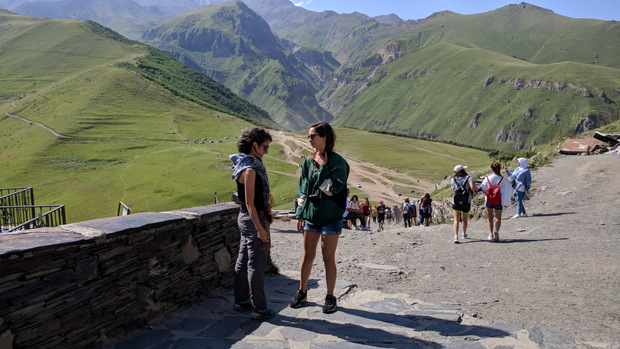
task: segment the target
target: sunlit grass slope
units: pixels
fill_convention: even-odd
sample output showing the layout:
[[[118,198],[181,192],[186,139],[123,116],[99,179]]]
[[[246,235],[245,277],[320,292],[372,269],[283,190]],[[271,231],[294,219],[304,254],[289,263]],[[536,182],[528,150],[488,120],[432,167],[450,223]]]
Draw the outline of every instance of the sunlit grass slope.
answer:
[[[0,187],[34,187],[36,204],[66,204],[68,221],[74,221],[114,215],[119,201],[130,204],[134,212],[167,210],[213,203],[215,192],[227,202],[235,186],[231,178],[229,154],[236,152],[236,137],[249,123],[255,110],[259,116],[264,112],[233,95],[220,84],[208,91],[203,91],[205,78],[169,59],[168,64],[161,55],[151,58],[154,50],[144,45],[127,40],[91,22],[48,20],[18,16],[2,10],[0,25],[0,99],[2,115],[0,119]],[[184,84],[145,78],[144,67],[155,67],[166,71],[162,76],[184,79]],[[33,123],[41,123],[66,137],[61,139]],[[29,123],[5,116],[5,111],[33,121]],[[274,182],[278,182],[279,174],[273,174]],[[129,64],[135,66],[132,70],[125,69]],[[200,84],[191,85],[193,78]]]

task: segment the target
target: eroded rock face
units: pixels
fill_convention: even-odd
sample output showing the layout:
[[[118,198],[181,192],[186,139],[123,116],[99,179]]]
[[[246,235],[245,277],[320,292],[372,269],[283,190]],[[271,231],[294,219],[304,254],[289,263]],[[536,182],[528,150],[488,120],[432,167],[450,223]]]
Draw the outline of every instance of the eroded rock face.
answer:
[[[524,148],[525,144],[525,136],[530,132],[526,131],[517,129],[513,124],[509,124],[504,127],[499,129],[495,136],[495,141],[501,144],[506,143],[510,143],[514,144],[514,149],[520,150]]]
[[[470,122],[469,128],[477,128],[478,126],[478,121],[481,115],[481,113],[476,113],[472,119],[471,124]]]
[[[531,88],[539,89],[540,88],[544,88],[558,93],[566,88],[571,88],[579,95],[586,98],[592,98],[593,96],[591,92],[586,88],[577,86],[571,83],[543,80],[531,80],[527,83],[524,79],[518,78],[514,78],[510,79],[500,79],[498,84],[502,85],[506,84],[512,86],[516,90]],[[495,81],[495,77],[490,77],[485,80],[484,86],[486,87]],[[600,94],[599,97],[603,98]]]
[[[488,77],[486,80],[485,78],[484,87],[486,87],[492,83],[494,82],[495,78],[495,77],[491,76],[493,77]]]
[[[597,95],[604,103],[609,104],[615,104],[615,102],[614,102],[608,98],[604,91],[598,91]]]
[[[581,133],[595,129],[599,127],[599,118],[597,115],[593,114],[589,114],[585,116],[573,116],[573,119],[580,119],[581,117],[581,120],[577,125],[575,129],[576,134],[577,133]]]

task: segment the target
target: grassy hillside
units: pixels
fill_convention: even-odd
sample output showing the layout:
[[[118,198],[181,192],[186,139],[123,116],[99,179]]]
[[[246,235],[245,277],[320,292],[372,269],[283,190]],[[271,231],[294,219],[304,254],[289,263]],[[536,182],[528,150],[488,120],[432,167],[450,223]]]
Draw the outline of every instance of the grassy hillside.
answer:
[[[0,187],[34,187],[36,204],[66,204],[68,221],[81,220],[115,215],[119,200],[130,204],[134,212],[167,210],[213,203],[215,191],[224,199],[235,187],[230,177],[230,162],[226,156],[237,151],[235,136],[252,124],[236,116],[237,111],[222,107],[217,110],[207,107],[232,101],[234,107],[238,97],[227,99],[226,89],[214,82],[222,92],[213,98],[199,92],[205,81],[188,68],[172,69],[178,63],[171,58],[160,62],[159,69],[167,71],[173,82],[151,80],[144,78],[158,58],[166,58],[144,45],[124,39],[91,22],[48,20],[18,16],[2,10],[0,21],[0,160],[4,167],[0,174]],[[28,123],[5,116],[6,112],[43,124],[66,137],[60,138],[32,123]],[[178,85],[181,78],[186,82],[197,79],[196,85]],[[239,111],[252,110],[264,113],[255,107],[245,106]],[[274,174],[276,184],[280,175]],[[252,113],[242,115],[249,119]]]
[[[518,149],[549,142],[554,138],[574,134],[577,126],[589,115],[597,115],[597,121],[601,124],[612,121],[617,112],[618,104],[607,104],[597,96],[598,91],[602,91],[613,100],[617,100],[616,86],[620,86],[620,75],[617,69],[574,63],[562,63],[539,65],[526,62],[485,50],[465,48],[449,44],[438,44],[422,51],[411,54],[379,68],[363,92],[347,101],[347,97],[356,86],[351,84],[330,98],[341,98],[333,103],[349,105],[340,112],[335,124],[358,128],[437,138],[442,140],[491,148]],[[552,82],[563,82],[579,88],[565,87],[560,91],[550,90]],[[549,81],[544,87],[526,87],[531,81]],[[592,92],[593,97],[582,97],[579,87]],[[519,87],[508,80],[521,79],[525,87]],[[489,78],[495,79],[485,87]]]
[[[406,31],[393,39],[402,49],[404,54],[417,51],[441,42],[447,42],[470,48],[482,48],[527,61],[542,64],[570,61],[620,68],[620,28],[616,22],[588,19],[575,19],[558,15],[549,10],[527,4],[506,6],[490,12],[470,15],[461,15],[449,12],[443,12],[430,17],[422,24]]]
[[[344,71],[321,92],[319,99],[335,116],[337,125],[426,137],[481,147],[518,150],[550,142],[554,139],[602,126],[617,119],[620,95],[620,27],[614,22],[570,19],[531,5],[522,4],[508,6],[488,13],[464,16],[447,12],[438,14],[393,39],[393,43],[361,63]],[[389,63],[377,57],[397,53],[398,59]]]
[[[433,183],[439,183],[447,176],[453,175],[453,169],[456,164],[468,165],[468,171],[477,171],[488,170],[492,161],[486,152],[474,149],[442,143],[375,133],[359,130],[342,128],[336,130],[338,139],[335,149],[346,156],[394,170],[400,173],[404,173],[416,178],[424,179]],[[402,193],[405,197],[408,193],[404,187]]]

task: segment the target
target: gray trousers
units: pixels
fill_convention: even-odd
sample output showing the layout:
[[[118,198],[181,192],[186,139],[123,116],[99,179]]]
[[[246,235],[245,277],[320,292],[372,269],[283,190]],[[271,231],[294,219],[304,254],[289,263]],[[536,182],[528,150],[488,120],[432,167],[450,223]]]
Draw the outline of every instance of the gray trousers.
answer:
[[[258,234],[248,212],[242,209],[239,214],[238,219],[238,224],[241,233],[239,253],[235,267],[235,288],[234,295],[236,303],[240,303],[251,299],[255,310],[263,310],[267,308],[267,302],[264,287],[264,276],[267,265],[270,246],[270,242],[265,243],[257,237]],[[265,219],[265,211],[258,212],[263,227],[267,226]]]

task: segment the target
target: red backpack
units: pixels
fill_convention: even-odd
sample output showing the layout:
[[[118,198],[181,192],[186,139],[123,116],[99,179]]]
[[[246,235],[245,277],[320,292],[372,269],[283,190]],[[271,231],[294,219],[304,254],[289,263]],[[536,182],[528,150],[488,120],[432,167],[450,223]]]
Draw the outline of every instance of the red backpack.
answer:
[[[498,185],[493,185],[487,176],[486,178],[489,185],[489,186],[486,193],[487,193],[487,199],[486,204],[491,205],[500,205],[502,204],[501,193],[499,186],[503,178],[502,176],[500,180],[497,184]]]

